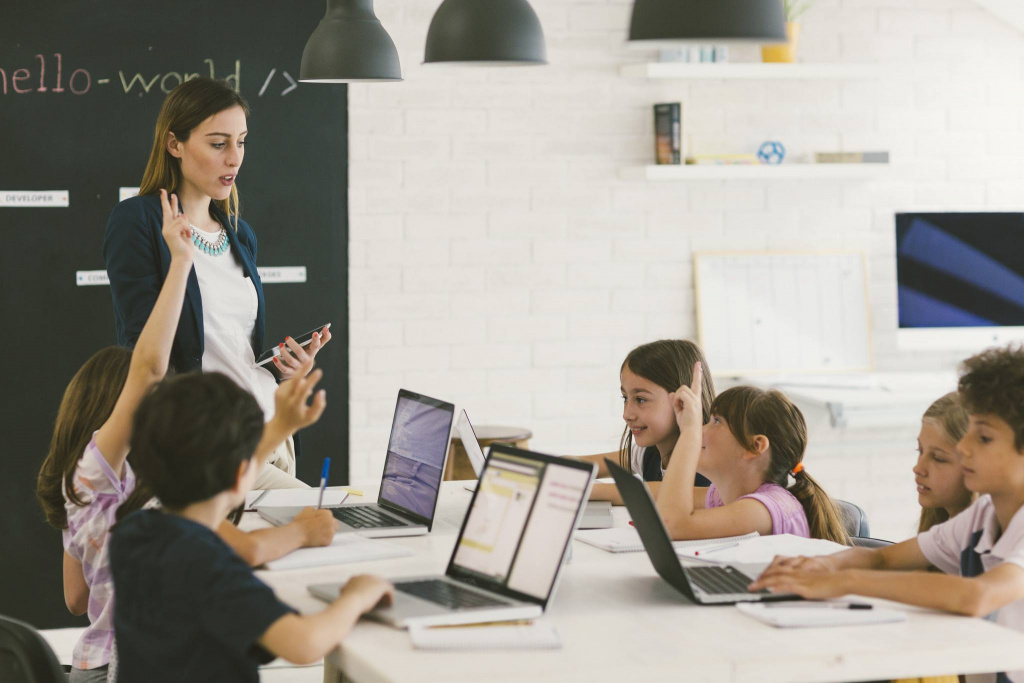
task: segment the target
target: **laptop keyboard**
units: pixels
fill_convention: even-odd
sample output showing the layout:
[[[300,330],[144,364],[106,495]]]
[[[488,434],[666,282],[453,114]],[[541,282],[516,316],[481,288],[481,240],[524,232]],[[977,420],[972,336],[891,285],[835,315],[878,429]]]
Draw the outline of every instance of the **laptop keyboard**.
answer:
[[[371,507],[340,507],[333,509],[333,513],[336,518],[353,528],[375,528],[405,526],[410,525],[403,520],[386,515]]]
[[[423,580],[394,583],[396,590],[442,606],[452,610],[457,610],[501,606],[508,606],[508,602],[492,598],[477,592],[463,588],[455,584],[439,580]]]
[[[748,594],[747,587],[751,583],[751,579],[737,570],[730,566],[709,566],[707,567],[687,567],[686,572],[691,582],[708,594]],[[753,593],[768,593],[767,589]]]

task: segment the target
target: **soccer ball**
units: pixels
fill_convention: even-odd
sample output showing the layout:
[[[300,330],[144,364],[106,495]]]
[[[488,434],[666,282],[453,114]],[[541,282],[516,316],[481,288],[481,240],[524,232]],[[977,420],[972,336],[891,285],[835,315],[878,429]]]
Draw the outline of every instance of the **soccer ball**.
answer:
[[[758,159],[765,164],[777,165],[782,163],[786,154],[785,146],[780,142],[774,141],[766,141],[760,147],[757,153]]]

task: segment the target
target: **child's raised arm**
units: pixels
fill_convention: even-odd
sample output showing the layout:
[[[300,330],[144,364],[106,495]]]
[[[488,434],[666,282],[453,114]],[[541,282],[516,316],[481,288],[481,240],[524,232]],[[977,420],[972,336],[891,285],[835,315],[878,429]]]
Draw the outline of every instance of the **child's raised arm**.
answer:
[[[255,455],[262,466],[277,447],[286,439],[297,431],[318,421],[326,407],[326,392],[322,389],[317,392],[312,404],[306,404],[312,392],[323,375],[323,370],[310,371],[313,365],[313,359],[309,358],[296,373],[296,377],[281,383],[275,393],[275,416],[265,425],[263,435],[256,449]]]
[[[754,500],[744,499],[719,508],[705,509],[702,501],[696,498],[707,490],[693,486],[702,444],[703,414],[702,409],[702,369],[699,361],[694,366],[691,386],[684,385],[671,395],[680,435],[676,443],[656,500],[658,510],[672,539],[695,539],[734,536],[757,531],[762,534],[769,534],[773,531],[771,517],[764,505]]]
[[[170,267],[156,302],[134,348],[126,382],[111,415],[96,433],[97,446],[114,471],[119,475],[128,452],[131,423],[137,406],[151,386],[162,379],[167,371],[170,353],[181,312],[186,287],[194,256],[194,251],[188,219],[179,212],[177,195],[172,195],[169,203],[166,190],[161,190],[161,202],[163,210],[163,224],[162,233],[171,254]]]

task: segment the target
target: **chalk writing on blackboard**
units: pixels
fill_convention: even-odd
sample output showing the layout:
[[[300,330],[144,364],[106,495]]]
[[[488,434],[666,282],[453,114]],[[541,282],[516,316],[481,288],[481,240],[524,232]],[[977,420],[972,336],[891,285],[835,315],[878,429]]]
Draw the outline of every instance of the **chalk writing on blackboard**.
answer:
[[[170,71],[151,73],[117,71],[117,78],[105,76],[95,78],[88,68],[77,66],[73,69],[65,65],[65,57],[62,52],[47,54],[36,54],[15,68],[0,67],[0,95],[25,95],[35,93],[62,93],[69,92],[74,95],[83,95],[96,90],[101,86],[118,85],[124,94],[142,97],[153,92],[169,93],[178,85],[201,75],[224,81],[237,92],[241,89],[242,66],[241,59],[234,60],[227,73],[217,70],[214,59],[203,59],[201,67],[194,70]],[[290,83],[279,93],[283,97],[299,86],[286,70],[279,73]],[[278,69],[272,68],[264,81],[258,96],[263,95]]]

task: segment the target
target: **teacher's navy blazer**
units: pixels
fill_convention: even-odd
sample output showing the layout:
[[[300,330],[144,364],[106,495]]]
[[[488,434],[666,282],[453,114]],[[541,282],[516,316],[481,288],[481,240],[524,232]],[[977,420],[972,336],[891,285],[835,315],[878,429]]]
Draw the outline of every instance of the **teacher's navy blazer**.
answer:
[[[130,348],[134,346],[153,308],[169,269],[171,256],[162,234],[162,210],[159,195],[136,196],[121,202],[113,210],[107,224],[103,247],[103,254],[112,293],[117,343]],[[172,366],[179,372],[200,371],[204,347],[204,336],[202,298],[194,266],[187,281],[186,293],[170,357]],[[241,264],[246,277],[251,279],[258,297],[257,315],[251,342],[255,357],[262,353],[265,324],[265,305],[263,289],[256,267],[257,241],[254,232],[246,222],[238,220],[236,233],[225,215],[214,203],[210,209],[229,233],[230,251]]]

